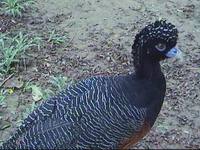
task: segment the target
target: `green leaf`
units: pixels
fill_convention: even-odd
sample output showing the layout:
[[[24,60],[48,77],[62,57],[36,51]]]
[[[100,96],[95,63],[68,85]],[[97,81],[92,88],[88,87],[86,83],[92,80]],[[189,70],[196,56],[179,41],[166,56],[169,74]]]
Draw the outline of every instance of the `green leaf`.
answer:
[[[43,97],[42,89],[39,87],[35,85],[31,85],[31,87],[30,87],[32,91],[32,95],[33,99],[35,102],[40,101]]]

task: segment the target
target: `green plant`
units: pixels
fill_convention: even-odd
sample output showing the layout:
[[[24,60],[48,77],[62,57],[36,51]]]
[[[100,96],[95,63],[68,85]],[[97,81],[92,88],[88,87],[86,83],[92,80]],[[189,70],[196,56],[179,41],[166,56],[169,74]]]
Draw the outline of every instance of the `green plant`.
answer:
[[[52,32],[51,31],[49,37],[47,41],[48,42],[52,45],[58,44],[57,45],[61,44],[65,42],[66,37],[57,33],[56,34],[54,29]]]
[[[30,83],[26,84],[24,88],[26,90],[24,91],[31,90],[32,96],[32,97],[35,102],[40,101],[40,100],[46,98],[44,96],[44,92],[40,86],[33,84]]]
[[[42,42],[43,42],[41,37],[37,36],[34,38],[33,37],[33,41],[32,41],[34,45],[36,45],[38,50],[40,50],[42,46]]]
[[[33,42],[34,40],[27,37],[29,36],[25,35],[20,32],[20,33],[15,36],[12,38],[5,36],[0,36],[1,37],[0,42],[0,53],[1,51],[0,58],[0,72],[1,74],[5,74],[9,72],[11,68],[11,64],[15,62],[18,62],[18,58],[20,54],[22,54],[29,48],[34,45]]]
[[[58,88],[58,91],[62,91],[67,85],[68,82],[69,84],[74,82],[71,78],[62,76],[60,75],[56,76],[51,76],[49,82],[54,86],[57,91]]]
[[[1,2],[3,5],[4,6],[0,9],[4,12],[3,13],[14,17],[19,16],[21,17],[22,16],[22,12],[25,11],[26,7],[27,7],[34,3],[34,1],[32,0],[3,0],[5,1]]]
[[[54,95],[55,94],[52,90],[48,89],[44,89],[38,85],[28,82],[27,82],[24,87],[23,92],[30,91],[31,91],[32,95],[32,97],[35,102],[40,101],[40,100],[49,98],[49,97]]]
[[[38,85],[34,84],[33,84],[29,82],[26,83],[23,90],[24,92],[30,90],[31,90],[32,96],[32,97],[35,102],[40,101],[40,100],[49,98],[49,97],[54,95],[58,92],[62,91],[67,85],[69,82],[69,84],[73,84],[74,82],[75,81],[68,77],[64,77],[60,75],[56,77],[55,76],[51,76],[49,80],[50,84],[52,84],[52,88],[49,88],[45,89]]]

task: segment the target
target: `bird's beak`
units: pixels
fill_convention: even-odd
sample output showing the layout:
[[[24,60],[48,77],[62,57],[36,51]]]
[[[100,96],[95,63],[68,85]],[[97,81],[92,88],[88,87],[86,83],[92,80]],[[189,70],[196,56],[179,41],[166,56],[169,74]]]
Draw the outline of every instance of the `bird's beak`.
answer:
[[[181,50],[176,47],[173,48],[165,54],[166,56],[166,57],[170,58],[174,58],[172,57],[179,59],[181,61],[183,61],[183,55],[181,51]]]

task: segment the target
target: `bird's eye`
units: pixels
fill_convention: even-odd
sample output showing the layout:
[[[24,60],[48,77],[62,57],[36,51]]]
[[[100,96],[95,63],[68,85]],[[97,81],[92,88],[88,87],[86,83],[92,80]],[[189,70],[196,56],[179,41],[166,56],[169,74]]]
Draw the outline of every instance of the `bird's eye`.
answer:
[[[162,52],[163,51],[166,49],[166,45],[163,43],[158,43],[155,47],[157,50]]]

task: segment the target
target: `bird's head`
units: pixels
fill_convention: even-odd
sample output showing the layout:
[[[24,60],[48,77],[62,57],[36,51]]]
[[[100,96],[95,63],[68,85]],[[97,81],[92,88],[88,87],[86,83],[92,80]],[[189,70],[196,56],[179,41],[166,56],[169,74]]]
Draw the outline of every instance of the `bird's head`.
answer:
[[[148,57],[153,61],[158,61],[162,60],[166,58],[170,58],[180,54],[181,53],[179,49],[175,47],[177,43],[178,35],[178,31],[174,25],[170,23],[167,23],[166,20],[161,20],[157,21],[153,22],[155,23],[150,24],[145,27],[136,35],[134,43],[132,46],[132,52],[135,66],[139,65],[142,58],[144,58]]]

